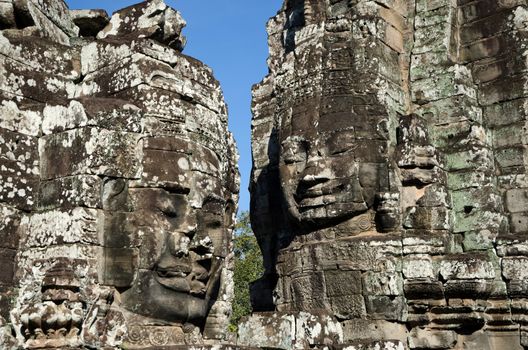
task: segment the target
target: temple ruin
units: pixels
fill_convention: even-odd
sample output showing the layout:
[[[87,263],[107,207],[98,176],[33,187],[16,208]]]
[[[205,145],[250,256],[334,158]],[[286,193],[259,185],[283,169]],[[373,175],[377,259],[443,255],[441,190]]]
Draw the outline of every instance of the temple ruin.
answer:
[[[528,350],[528,3],[524,0],[288,0],[268,23],[269,74],[253,88],[251,223],[263,254],[265,273],[251,288],[253,312],[239,323],[237,334],[228,330],[233,294],[233,234],[240,185],[235,142],[227,127],[228,114],[219,83],[205,64],[182,53],[187,39],[181,33],[186,23],[178,11],[159,0],[147,0],[115,12],[111,17],[102,10],[69,10],[64,0],[0,0],[0,262],[0,349],[247,350],[251,349],[386,350]]]

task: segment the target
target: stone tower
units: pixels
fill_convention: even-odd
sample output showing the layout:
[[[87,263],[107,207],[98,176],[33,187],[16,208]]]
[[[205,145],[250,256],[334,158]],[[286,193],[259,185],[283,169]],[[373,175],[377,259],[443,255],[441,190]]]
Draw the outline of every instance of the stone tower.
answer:
[[[253,89],[253,123],[252,224],[264,255],[266,274],[252,286],[254,310],[278,312],[252,317],[243,331],[251,335],[257,327],[298,318],[300,311],[314,315],[324,311],[334,317],[342,328],[342,340],[321,337],[304,346],[316,346],[334,342],[407,349],[520,349],[528,347],[527,300],[528,166],[526,142],[527,93],[526,56],[528,7],[525,1],[466,0],[285,0],[280,12],[268,22],[270,74]]]
[[[227,130],[227,111],[219,84],[204,64],[181,53],[186,41],[180,31],[186,25],[180,14],[160,0],[150,0],[118,11],[110,18],[102,11],[70,11],[62,0],[19,0],[0,2],[0,111],[0,255],[2,262],[0,277],[0,349],[115,349],[159,349],[164,346],[205,348],[225,340],[232,295],[232,234],[239,190],[237,154],[232,136]]]

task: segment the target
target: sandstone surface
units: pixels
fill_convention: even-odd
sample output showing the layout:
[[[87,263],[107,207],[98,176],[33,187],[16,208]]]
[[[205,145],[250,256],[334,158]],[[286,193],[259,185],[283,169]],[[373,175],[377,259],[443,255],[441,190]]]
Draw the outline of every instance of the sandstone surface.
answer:
[[[279,13],[268,22],[270,73],[253,90],[251,215],[253,228],[263,252],[266,274],[252,286],[254,310],[286,313],[328,311],[338,319],[343,329],[343,343],[395,340],[406,349],[520,349],[528,347],[526,267],[528,220],[526,124],[527,69],[526,56],[528,7],[526,1],[467,0],[285,0]]]
[[[181,32],[186,23],[179,13],[160,0],[145,1],[116,12],[110,17],[102,10],[70,10],[62,0],[2,0],[0,4],[0,256],[2,263],[0,274],[0,349],[150,349],[177,348],[209,349],[226,341],[233,289],[232,275],[233,257],[231,242],[239,188],[237,153],[233,139],[227,128],[227,110],[220,87],[209,68],[199,61],[181,53],[186,42]]]

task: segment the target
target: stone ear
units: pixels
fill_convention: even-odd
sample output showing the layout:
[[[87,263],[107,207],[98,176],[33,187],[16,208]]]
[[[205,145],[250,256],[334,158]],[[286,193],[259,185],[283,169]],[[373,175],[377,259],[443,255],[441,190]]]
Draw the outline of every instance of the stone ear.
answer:
[[[106,179],[103,184],[102,203],[104,210],[117,211],[127,211],[128,207],[128,183],[125,179],[119,178],[114,179]]]

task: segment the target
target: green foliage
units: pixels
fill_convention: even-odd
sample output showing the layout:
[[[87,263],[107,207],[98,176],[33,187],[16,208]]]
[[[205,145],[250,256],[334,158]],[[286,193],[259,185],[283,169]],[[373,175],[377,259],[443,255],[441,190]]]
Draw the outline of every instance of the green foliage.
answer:
[[[259,278],[264,271],[263,267],[262,256],[256,239],[251,229],[249,217],[249,213],[246,211],[240,214],[238,218],[238,222],[235,228],[234,249],[235,256],[234,279],[234,290],[233,313],[231,319],[230,329],[235,330],[241,317],[251,314],[251,308],[249,292],[249,284]]]

